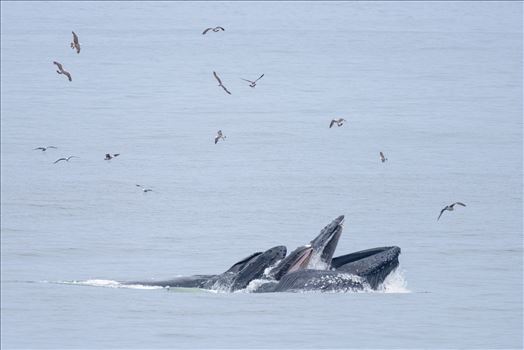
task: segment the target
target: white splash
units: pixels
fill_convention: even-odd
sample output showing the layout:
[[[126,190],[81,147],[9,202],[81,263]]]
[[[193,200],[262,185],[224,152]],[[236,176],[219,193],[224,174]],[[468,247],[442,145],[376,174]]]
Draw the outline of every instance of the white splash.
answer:
[[[377,292],[388,293],[412,293],[407,287],[407,282],[404,275],[404,271],[399,268],[397,268],[388,275],[382,284],[378,287]]]
[[[317,253],[313,253],[312,257],[311,257],[307,267],[308,269],[321,270],[326,270],[328,269],[328,265],[324,262],[321,259],[321,254]]]
[[[77,285],[90,286],[100,287],[117,288],[140,289],[147,289],[145,290],[154,289],[161,289],[164,287],[158,286],[148,286],[136,284],[123,284],[117,281],[111,280],[95,279],[90,280],[78,281],[60,281],[56,283],[65,284]]]
[[[271,282],[276,282],[275,280],[263,279],[254,279],[256,280],[252,280],[245,289],[241,290],[243,292],[251,293],[257,290],[262,285]]]

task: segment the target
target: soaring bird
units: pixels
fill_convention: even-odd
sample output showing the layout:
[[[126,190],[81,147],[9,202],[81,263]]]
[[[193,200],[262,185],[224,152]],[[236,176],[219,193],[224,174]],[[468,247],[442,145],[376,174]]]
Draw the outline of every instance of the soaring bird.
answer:
[[[114,154],[112,155],[108,153],[109,154],[105,154],[105,156],[104,160],[110,160],[115,157],[119,156],[121,154]]]
[[[383,152],[380,152],[380,158],[383,163],[388,160],[384,155]]]
[[[254,88],[256,86],[256,82],[261,79],[264,75],[263,73],[261,76],[254,81],[249,80],[241,78],[241,79],[250,83],[249,87]]]
[[[74,31],[72,32],[73,36],[73,40],[70,45],[72,49],[76,49],[78,55],[80,52],[80,46],[79,42],[78,37]]]
[[[459,205],[465,207],[466,207],[466,205],[460,202],[455,202],[455,203],[448,205],[442,209],[437,219],[437,221],[438,221],[442,214],[446,211],[452,211],[454,210],[454,206],[458,204]]]
[[[218,130],[217,134],[215,138],[215,144],[217,144],[217,143],[220,139],[225,140],[226,138],[226,136],[224,136],[221,130]]]
[[[338,118],[340,119],[333,119],[330,123],[329,128],[330,128],[336,123],[338,127],[342,126],[345,121],[346,123],[346,120],[342,118]]]
[[[75,156],[70,156],[66,158],[61,158],[57,159],[54,163],[55,164],[61,161],[65,161],[70,162],[68,161],[72,158],[79,158]]]
[[[72,82],[71,74],[63,69],[63,65],[55,61],[52,62],[56,65],[57,65],[58,69],[56,72],[59,74],[63,74],[67,76],[70,82],[71,80]]]
[[[145,188],[144,186],[137,184],[136,183],[136,187],[138,187],[142,188],[143,192],[146,193],[152,191],[153,191],[153,190],[149,188]]]
[[[226,93],[230,94],[231,96],[231,94],[227,89],[222,83],[222,82],[215,71],[213,71],[213,73],[215,77],[219,84],[218,86],[222,87]]]
[[[58,147],[52,146],[49,146],[45,147],[39,147],[32,149],[35,150],[40,150],[44,152],[45,151],[50,148],[58,149],[56,148]]]
[[[202,35],[204,35],[210,30],[212,30],[214,32],[224,31],[226,30],[222,27],[218,26],[214,28],[207,28],[203,31]]]

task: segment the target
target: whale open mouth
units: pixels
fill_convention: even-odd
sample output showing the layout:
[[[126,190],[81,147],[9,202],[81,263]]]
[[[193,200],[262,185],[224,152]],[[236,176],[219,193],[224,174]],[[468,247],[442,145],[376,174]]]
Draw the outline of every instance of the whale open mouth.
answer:
[[[323,228],[317,237],[311,241],[309,245],[302,246],[297,248],[268,273],[269,277],[278,280],[288,273],[303,269],[312,268],[327,269],[330,267],[331,261],[339,240],[342,230],[342,225],[344,220],[344,216],[340,216]]]
[[[313,253],[310,259],[309,267],[322,267],[326,269],[330,267],[332,258],[338,244],[339,239],[343,230],[344,216],[342,215],[337,218],[324,228],[320,233],[311,243],[313,249]],[[325,266],[318,266],[323,265]]]
[[[288,273],[291,272],[301,269],[306,269],[313,255],[313,249],[310,245],[309,247],[305,247],[305,248],[297,257],[295,262],[291,264],[288,270]]]

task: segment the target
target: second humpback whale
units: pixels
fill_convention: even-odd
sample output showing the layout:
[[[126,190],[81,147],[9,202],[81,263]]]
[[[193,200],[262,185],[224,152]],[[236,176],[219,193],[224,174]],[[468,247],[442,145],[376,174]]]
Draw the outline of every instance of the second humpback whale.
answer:
[[[310,291],[340,291],[361,290],[367,287],[377,289],[384,280],[399,264],[400,248],[395,246],[374,248],[343,255],[333,258],[343,228],[344,216],[339,216],[329,224],[308,244],[297,248],[286,257],[287,250],[285,246],[277,246],[262,252],[256,252],[232,265],[228,270],[220,274],[212,275],[198,275],[178,277],[172,279],[159,281],[133,281],[124,283],[152,286],[187,288],[197,288],[229,292],[245,289],[252,281],[259,280],[258,286],[249,289],[255,292],[287,292]]]

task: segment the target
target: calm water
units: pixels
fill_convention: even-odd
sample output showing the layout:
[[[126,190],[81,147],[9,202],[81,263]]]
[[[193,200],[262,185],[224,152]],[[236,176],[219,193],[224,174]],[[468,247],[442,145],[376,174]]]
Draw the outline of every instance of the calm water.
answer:
[[[523,348],[522,119],[522,2],[360,2],[356,3],[158,2],[1,2],[1,348],[474,348]],[[153,289],[110,288],[116,280],[156,279],[199,273],[219,273],[250,253],[284,243],[290,250],[311,240],[325,224],[342,213],[347,219],[337,252],[341,254],[376,246],[399,245],[401,266],[382,293],[231,294]],[[468,204],[435,221],[442,207],[457,200]],[[72,29],[78,34],[83,48],[79,56],[69,47]],[[54,59],[72,73],[72,83],[55,73]],[[211,75],[215,69],[233,95],[225,95]],[[330,119],[342,116],[348,121],[342,128],[328,129]],[[253,79],[266,73],[254,90],[239,78]],[[202,34],[203,28],[224,25],[226,32]],[[220,128],[228,139],[214,146],[213,137]],[[80,158],[52,165],[57,158],[71,154]],[[107,152],[122,154],[108,163],[102,159]],[[49,144],[60,148],[43,152],[31,150]],[[150,186],[155,191],[143,194],[134,184]],[[383,165],[378,159],[380,150],[390,159]]]

